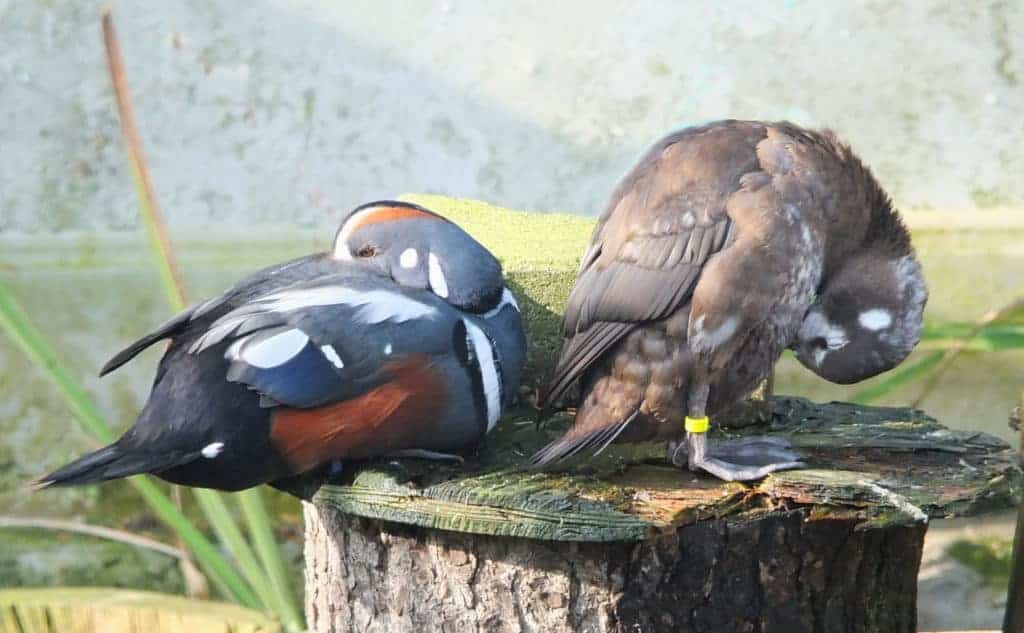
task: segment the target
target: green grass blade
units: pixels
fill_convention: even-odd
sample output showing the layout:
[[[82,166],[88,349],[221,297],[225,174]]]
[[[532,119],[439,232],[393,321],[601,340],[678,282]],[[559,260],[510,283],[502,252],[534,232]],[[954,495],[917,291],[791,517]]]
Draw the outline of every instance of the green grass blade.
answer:
[[[284,564],[270,529],[270,520],[257,490],[245,491],[238,495],[262,565],[257,560],[256,556],[228,508],[223,495],[211,490],[197,489],[193,491],[201,510],[220,541],[229,551],[265,608],[275,611],[289,630],[298,631],[304,628],[287,576],[284,572]],[[168,302],[176,312],[185,309],[187,296],[174,255],[174,249],[159,209],[145,182],[145,169],[141,162],[141,156],[129,151],[132,170],[140,205],[140,213],[146,225],[150,243]]]
[[[229,551],[243,574],[259,597],[265,608],[275,611],[290,630],[300,631],[303,627],[287,577],[283,572],[284,564],[270,530],[270,519],[256,491],[245,491],[238,495],[262,565],[257,560],[256,556],[228,508],[223,495],[211,490],[197,489],[193,491],[201,510],[220,541]],[[158,266],[163,288],[170,304],[175,311],[184,310],[186,293],[175,262],[173,246],[158,208],[147,194],[141,171],[132,160],[134,178],[140,203],[140,211],[148,230],[151,248]],[[256,503],[250,501],[255,494]]]
[[[194,489],[193,492],[202,512],[209,522],[218,539],[227,549],[236,562],[243,575],[253,588],[265,608],[272,610],[278,601],[271,583],[258,562],[252,549],[244,537],[235,519],[228,508],[223,495],[215,491],[206,489]]]
[[[181,273],[176,264],[172,247],[159,211],[155,206],[155,201],[147,197],[143,170],[133,155],[130,159],[131,171],[139,198],[142,218],[145,224],[164,291],[170,304],[176,312],[182,310],[188,305],[184,286],[180,281]]]
[[[262,608],[261,602],[246,582],[210,541],[178,509],[170,498],[159,490],[151,480],[145,477],[133,477],[128,480],[141,494],[160,519],[177,533],[195,557],[196,561],[223,594],[232,597],[242,605],[256,609]]]
[[[211,490],[198,489],[193,491],[201,510],[220,541],[229,551],[265,608],[275,611],[290,630],[298,631],[304,628],[287,577],[283,572],[284,564],[269,527],[270,519],[256,491],[245,491],[238,495],[262,565],[257,560],[256,556],[228,508],[223,495]],[[139,199],[141,216],[145,222],[164,291],[169,303],[176,312],[185,309],[186,293],[174,256],[173,246],[155,201],[146,191],[143,168],[137,162],[138,157],[132,156],[132,171]],[[257,503],[251,502],[254,494]]]
[[[958,342],[942,353],[942,357],[937,363],[933,370],[921,377],[922,387],[911,404],[915,407],[919,407],[923,401],[937,386],[944,373],[950,368],[957,357],[987,328],[1007,323],[1011,320],[1016,320],[1018,316],[1024,315],[1024,296],[1021,296],[998,308],[990,310],[981,317],[970,331],[965,334]]]
[[[1018,350],[1024,348],[1024,325],[1012,324],[994,324],[984,327],[975,338],[965,341],[976,326],[972,324],[926,324],[920,343],[922,349],[949,349],[964,344],[964,351],[980,352]]]
[[[74,416],[88,432],[102,442],[107,443],[114,441],[115,437],[86,392],[74,380],[21,308],[16,302],[5,285],[0,282],[0,324],[17,347],[33,362],[42,369],[63,395]]]
[[[197,489],[193,491],[201,510],[220,541],[229,551],[243,574],[259,597],[265,608],[275,611],[290,630],[298,631],[304,628],[287,577],[283,572],[284,564],[270,530],[270,520],[257,491],[245,491],[238,495],[261,561],[262,567],[227,506],[223,495],[211,490]],[[144,167],[141,163],[141,155],[135,155],[130,151],[133,178],[139,199],[141,215],[145,223],[165,294],[175,312],[186,308],[186,293],[174,255],[174,249],[161,214],[146,186]]]
[[[285,623],[294,613],[294,606],[283,601],[282,594],[266,564],[268,560],[274,558],[283,566],[275,544],[268,550],[258,548],[265,566],[260,565],[252,549],[228,508],[223,495],[212,490],[194,489],[193,493],[201,510],[220,541],[229,551],[265,608],[275,610]],[[156,262],[164,292],[173,310],[180,311],[186,308],[186,292],[174,254],[174,249],[161,214],[151,190],[146,183],[147,176],[140,149],[132,148],[130,144],[126,143],[142,216],[149,236],[149,243]],[[258,509],[262,512],[262,521],[269,526],[269,518],[261,504]],[[245,514],[250,523],[250,533],[255,533],[251,519],[256,510]],[[242,498],[249,493],[241,493]],[[295,630],[303,628],[299,624]]]
[[[301,631],[304,627],[304,620],[280,555],[280,551],[274,538],[265,506],[259,489],[249,489],[238,494],[238,499],[248,522],[251,537],[279,600],[279,613],[286,629],[291,632]]]
[[[931,351],[915,362],[905,365],[889,374],[887,378],[872,386],[862,390],[853,396],[852,401],[861,404],[866,404],[876,401],[908,383],[918,379],[926,375],[937,366],[944,356],[944,351]]]
[[[85,391],[72,377],[37,329],[33,326],[25,313],[15,301],[5,285],[0,282],[0,325],[19,349],[42,370],[58,389],[74,416],[86,431],[105,444],[115,440],[113,432],[103,419],[92,400]],[[162,521],[178,534],[194,553],[199,564],[223,593],[248,606],[259,607],[259,602],[246,583],[230,564],[176,507],[173,503],[151,480],[140,476],[127,479]]]

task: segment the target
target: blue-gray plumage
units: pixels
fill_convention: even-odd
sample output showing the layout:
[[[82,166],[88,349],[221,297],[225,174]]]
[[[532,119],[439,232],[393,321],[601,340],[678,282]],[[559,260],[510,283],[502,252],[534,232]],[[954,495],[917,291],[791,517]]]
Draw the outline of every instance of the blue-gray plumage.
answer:
[[[314,255],[259,271],[219,296],[178,315],[113,358],[102,371],[112,371],[158,340],[171,338],[145,407],[134,424],[117,442],[40,479],[41,486],[87,483],[148,472],[178,484],[232,490],[268,483],[305,497],[311,490],[304,476],[343,460],[405,454],[446,457],[481,440],[515,396],[526,346],[519,310],[493,256],[457,226],[418,206],[385,201],[357,208],[345,219],[332,252]],[[400,285],[409,280],[382,259],[410,248],[436,259],[443,270],[425,273],[431,282]],[[473,265],[484,273],[477,278],[460,268]],[[348,242],[360,244],[353,253]]]
[[[708,415],[722,412],[748,394],[767,375],[785,347],[792,347],[802,364],[831,381],[855,382],[889,369],[905,358],[919,339],[927,291],[907,233],[884,191],[853,153],[829,131],[810,131],[785,123],[723,121],[681,131],[659,141],[617,187],[594,232],[563,316],[564,346],[542,406],[547,409],[579,383],[582,396],[573,428],[534,457],[543,464],[604,446],[613,441],[670,438],[673,461],[730,480],[754,479],[781,468],[799,467],[799,457],[782,441],[766,439],[709,443],[704,432]],[[674,443],[683,433],[683,418],[692,419],[684,443]]]

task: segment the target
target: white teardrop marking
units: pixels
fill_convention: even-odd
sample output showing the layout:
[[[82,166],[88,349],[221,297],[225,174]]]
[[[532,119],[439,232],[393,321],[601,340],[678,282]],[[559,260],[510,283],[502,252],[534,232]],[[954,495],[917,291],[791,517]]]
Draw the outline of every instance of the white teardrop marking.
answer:
[[[212,459],[218,456],[222,451],[224,447],[224,442],[214,442],[204,447],[201,451],[202,456],[208,459]]]
[[[431,252],[428,257],[428,277],[431,288],[435,294],[442,298],[447,298],[449,293],[446,279],[438,259],[435,254]]]
[[[292,359],[303,350],[309,340],[308,336],[299,329],[290,329],[250,345],[241,345],[240,356],[243,361],[255,367],[265,369],[281,365]]]
[[[320,350],[324,355],[336,368],[340,369],[344,368],[344,363],[331,344],[321,345]]]
[[[385,355],[390,355],[392,354],[393,348],[391,343],[387,343],[384,348],[384,351],[383,349]]]
[[[480,327],[468,319],[463,319],[473,347],[474,354],[478,360],[480,369],[483,389],[486,400],[487,416],[487,432],[491,430],[497,422],[501,414],[501,381],[494,360],[494,352],[490,340]]]
[[[889,311],[879,308],[875,308],[860,313],[858,317],[859,324],[866,329],[873,331],[878,331],[888,328],[892,323],[892,317]]]
[[[410,247],[403,251],[400,256],[399,261],[401,267],[407,269],[412,269],[416,267],[418,263],[418,253],[416,249]]]

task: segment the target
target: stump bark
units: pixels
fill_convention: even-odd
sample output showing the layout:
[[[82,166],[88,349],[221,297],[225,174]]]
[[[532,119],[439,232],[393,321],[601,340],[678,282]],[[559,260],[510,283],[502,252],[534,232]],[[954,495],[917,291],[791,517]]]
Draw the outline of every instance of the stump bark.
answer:
[[[966,516],[1017,505],[1024,481],[1016,452],[1000,440],[983,434],[946,429],[919,411],[832,403],[818,405],[799,398],[775,397],[767,401],[769,423],[735,432],[786,436],[809,464],[805,469],[776,473],[752,485],[723,482],[666,466],[664,444],[614,446],[600,456],[543,472],[523,466],[523,459],[562,431],[567,419],[541,431],[513,416],[499,424],[484,446],[462,466],[412,460],[382,460],[348,470],[347,480],[321,489],[306,507],[307,619],[312,631],[327,633],[355,632],[426,633],[431,631],[621,633],[673,631],[700,633],[912,633],[915,629],[916,579],[925,530],[929,517]]]
[[[350,516],[334,509],[306,504],[307,620],[312,631],[385,633],[485,631],[491,633],[632,633],[636,632],[753,633],[913,633],[916,629],[916,578],[925,529],[923,525],[858,531],[856,519],[809,520],[807,509],[772,514],[751,521],[715,520],[689,525],[645,541],[600,543],[558,542],[440,531]]]

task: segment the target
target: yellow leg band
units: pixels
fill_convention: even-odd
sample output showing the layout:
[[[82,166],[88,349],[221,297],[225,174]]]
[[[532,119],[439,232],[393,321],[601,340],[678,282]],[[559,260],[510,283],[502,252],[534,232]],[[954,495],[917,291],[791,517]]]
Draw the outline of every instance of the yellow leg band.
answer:
[[[687,432],[694,433],[704,433],[708,431],[709,427],[709,422],[708,417],[694,418],[687,416],[685,419],[684,427]]]

